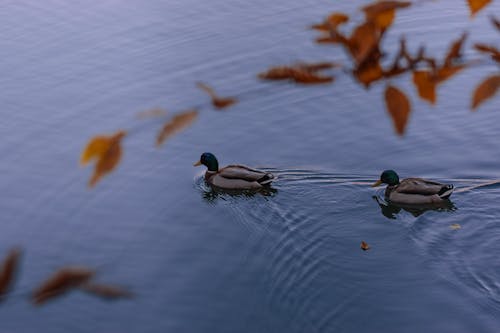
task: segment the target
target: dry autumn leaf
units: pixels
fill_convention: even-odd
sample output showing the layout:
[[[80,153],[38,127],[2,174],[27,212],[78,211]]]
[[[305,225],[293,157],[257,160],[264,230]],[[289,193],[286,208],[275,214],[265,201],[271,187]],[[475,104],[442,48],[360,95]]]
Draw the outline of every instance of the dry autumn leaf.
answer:
[[[157,147],[164,143],[166,139],[181,131],[186,128],[193,123],[196,119],[198,115],[198,110],[190,110],[178,114],[174,116],[171,120],[164,124],[157,137]]]
[[[346,16],[348,15],[342,13],[334,12],[326,19],[323,23],[314,25],[310,28],[317,30],[329,32],[331,28],[332,29],[335,29],[340,25],[349,21],[349,16]]]
[[[112,285],[105,284],[89,283],[85,283],[79,288],[89,293],[100,297],[106,299],[112,300],[122,298],[129,298],[133,297],[133,294],[124,288]]]
[[[219,97],[211,87],[201,82],[198,82],[197,85],[200,89],[204,91],[211,97],[211,101],[213,106],[218,109],[223,109],[232,105],[236,103],[238,99],[231,97]]]
[[[259,78],[267,80],[292,80],[297,83],[306,84],[321,84],[334,82],[334,77],[330,76],[323,76],[316,74],[321,70],[337,67],[338,65],[334,63],[321,62],[317,63],[299,63],[292,66],[285,66],[271,67],[268,71],[258,74]]]
[[[461,225],[459,224],[452,224],[451,226],[450,224],[450,229],[454,230],[458,230],[461,229]]]
[[[479,43],[474,45],[475,49],[483,53],[487,53],[491,56],[492,60],[493,60],[500,63],[500,52],[496,47],[484,44],[481,44]]]
[[[486,100],[494,96],[500,87],[500,75],[494,75],[487,78],[478,85],[475,90],[473,94],[472,102],[471,106],[473,111],[478,107]]]
[[[462,47],[467,37],[467,33],[465,31],[460,38],[453,42],[449,49],[447,54],[443,63],[443,67],[448,67],[452,66],[453,61],[460,59],[462,56]]]
[[[350,37],[347,43],[347,46],[353,58],[358,66],[360,65],[373,55],[378,49],[378,45],[380,40],[380,31],[374,23],[368,21],[362,24],[355,28]]]
[[[382,68],[378,60],[373,62],[366,62],[361,66],[357,68],[353,71],[353,76],[361,83],[366,87],[370,86],[372,82],[378,81],[384,77],[384,73]]]
[[[482,9],[492,1],[490,0],[467,0],[470,9],[471,15],[472,18],[476,13]]]
[[[152,118],[157,117],[162,117],[167,115],[167,111],[162,109],[156,108],[157,109],[153,109],[144,111],[137,113],[137,118],[142,119]]]
[[[94,274],[94,271],[84,267],[66,267],[59,270],[37,288],[33,293],[32,297],[35,304],[39,305],[54,297],[59,296],[72,289],[80,286],[92,278]]]
[[[366,251],[370,249],[370,246],[364,241],[362,241],[360,247],[363,251]]]
[[[114,134],[109,136],[97,136],[90,140],[83,152],[81,156],[81,164],[84,165],[88,163],[93,159],[97,159],[97,162],[95,166],[93,175],[89,182],[89,186],[92,187],[104,176],[112,171],[118,164],[121,158],[122,151],[121,146],[121,141],[126,134],[126,131],[119,131]]]
[[[1,296],[2,297],[8,293],[13,282],[17,271],[21,254],[21,250],[17,248],[13,248],[15,249],[10,250],[7,256],[0,267],[0,301],[2,300]]]
[[[410,103],[408,99],[404,93],[400,90],[392,86],[387,86],[385,93],[385,100],[388,112],[393,120],[394,126],[398,135],[403,135],[406,127],[411,110]]]
[[[428,101],[432,104],[435,104],[436,100],[436,82],[432,75],[430,71],[421,70],[419,71],[413,71],[413,81],[418,91],[420,97]]]
[[[402,1],[378,1],[366,6],[361,9],[365,14],[366,20],[372,22],[381,29],[384,30],[388,28],[392,23],[394,19],[396,9],[405,8],[410,6],[412,2]]]

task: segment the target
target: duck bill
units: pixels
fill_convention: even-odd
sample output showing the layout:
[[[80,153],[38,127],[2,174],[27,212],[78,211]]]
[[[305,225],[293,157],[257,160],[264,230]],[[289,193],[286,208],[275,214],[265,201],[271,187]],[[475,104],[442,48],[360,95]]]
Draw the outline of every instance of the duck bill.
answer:
[[[373,185],[372,183],[371,187],[377,187],[381,185],[383,183],[381,182],[383,181],[380,180],[376,181]]]
[[[194,163],[193,166],[196,166],[194,167],[199,166],[202,164],[201,161],[198,161]]]

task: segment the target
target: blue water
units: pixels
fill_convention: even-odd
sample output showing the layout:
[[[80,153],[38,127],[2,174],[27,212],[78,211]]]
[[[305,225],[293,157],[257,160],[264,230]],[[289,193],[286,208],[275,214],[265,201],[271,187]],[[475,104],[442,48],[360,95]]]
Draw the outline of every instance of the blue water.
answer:
[[[419,176],[450,182],[461,188],[500,178],[498,96],[474,113],[469,111],[471,92],[478,82],[499,68],[488,61],[465,70],[439,88],[436,107],[418,99],[408,75],[391,81],[411,96],[413,109],[405,138],[395,137],[382,97],[385,84],[374,85],[368,92],[346,75],[339,75],[333,85],[305,87],[257,81],[256,74],[271,66],[303,61],[333,60],[348,63],[343,49],[313,44],[316,33],[306,28],[335,10],[353,14],[355,23],[363,19],[356,9],[367,1],[348,2],[316,1],[146,1],[3,1],[0,5],[0,101],[1,107],[0,178],[0,255],[16,244],[24,249],[22,268],[12,294],[0,306],[0,332],[488,332],[500,331],[500,235],[499,212],[500,186],[494,185],[454,194],[452,209],[420,212],[402,210],[385,215],[373,197],[383,193],[369,187],[383,169],[394,168],[402,177]],[[406,36],[413,51],[424,41],[430,54],[443,57],[448,46],[465,29],[470,31],[465,57],[472,59],[480,57],[472,48],[473,41],[498,45],[500,35],[491,28],[487,15],[500,12],[498,1],[470,21],[465,1],[424,2],[400,13],[384,44],[387,49],[395,51],[400,35]],[[205,150],[217,155],[221,164],[241,163],[270,170],[279,176],[273,195],[235,196],[212,194],[201,178],[203,170],[191,166]],[[109,302],[75,291],[37,308],[29,302],[30,292],[53,271],[69,263],[98,269],[97,281],[122,285],[137,294],[134,299]],[[79,154],[91,136],[121,129],[132,131],[124,143],[124,157],[117,170],[90,191],[86,185],[92,171],[78,167]],[[154,144],[160,120],[137,121],[137,112],[159,107],[175,113],[196,105],[201,115],[194,125],[157,149]],[[240,103],[224,112],[212,111],[206,95],[194,86],[197,81],[209,82],[222,95],[239,97]],[[358,246],[363,239],[372,249],[364,253]],[[462,228],[454,231],[449,226],[458,223]]]

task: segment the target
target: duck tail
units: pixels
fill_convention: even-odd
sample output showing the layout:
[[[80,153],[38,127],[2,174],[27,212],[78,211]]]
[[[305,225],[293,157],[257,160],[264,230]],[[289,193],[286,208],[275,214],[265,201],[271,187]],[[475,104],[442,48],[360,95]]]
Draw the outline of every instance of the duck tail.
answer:
[[[268,173],[264,175],[264,176],[257,180],[258,183],[262,185],[270,184],[270,183],[276,179],[276,178],[273,174],[269,173]]]
[[[447,199],[450,197],[454,190],[454,186],[450,184],[451,185],[446,185],[442,187],[440,191],[438,193],[439,197],[443,199]]]

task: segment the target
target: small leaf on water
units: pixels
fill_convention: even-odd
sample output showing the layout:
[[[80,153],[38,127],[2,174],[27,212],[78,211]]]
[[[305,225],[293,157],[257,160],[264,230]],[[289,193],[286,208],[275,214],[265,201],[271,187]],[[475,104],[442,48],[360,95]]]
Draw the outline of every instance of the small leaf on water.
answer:
[[[360,247],[363,251],[366,251],[370,249],[370,246],[364,241],[362,241]]]
[[[453,42],[449,49],[447,54],[443,63],[443,67],[450,67],[452,64],[454,60],[459,60],[462,56],[462,47],[467,37],[467,33],[465,31],[461,36],[460,38]]]
[[[137,118],[142,119],[152,118],[157,117],[162,117],[167,115],[167,111],[162,109],[156,108],[154,109],[148,110],[137,113]]]
[[[431,72],[424,70],[413,71],[413,81],[418,90],[419,96],[423,99],[428,101],[432,104],[435,104],[436,100],[436,81],[432,76]]]
[[[476,88],[474,92],[471,106],[473,111],[478,107],[486,100],[492,98],[496,93],[500,87],[500,75],[494,75],[487,78],[480,83]]]
[[[17,248],[12,248],[9,252],[0,267],[0,302],[4,299],[1,297],[8,293],[15,278],[16,273],[18,269],[21,254],[21,250]]]
[[[32,296],[34,304],[39,305],[52,298],[59,296],[72,289],[78,287],[92,278],[94,274],[94,271],[84,267],[64,267],[57,271],[34,291]]]
[[[496,47],[484,44],[481,44],[479,43],[474,45],[475,49],[483,53],[487,53],[490,54],[492,59],[497,62],[500,63],[500,52]]]
[[[101,158],[109,148],[110,142],[110,136],[96,136],[90,140],[86,147],[81,155],[80,164],[84,165],[88,164],[91,160]]]
[[[436,72],[435,78],[434,79],[436,83],[436,84],[440,84],[452,77],[452,76],[456,74],[466,67],[466,65],[455,65],[455,66],[439,68]]]
[[[299,63],[292,66],[285,66],[271,67],[268,71],[258,74],[258,78],[269,80],[292,80],[297,83],[304,84],[322,84],[334,82],[334,76],[323,76],[318,74],[319,71],[339,66],[334,63],[320,62],[317,63]]]
[[[85,283],[79,288],[85,291],[96,296],[106,299],[111,300],[122,298],[130,298],[134,295],[129,291],[121,287],[116,286],[107,284],[89,283]]]
[[[380,39],[380,31],[374,23],[368,21],[356,27],[352,33],[346,45],[348,48],[357,65],[360,65],[372,56],[378,48],[378,46]]]
[[[398,89],[392,86],[387,86],[385,93],[385,99],[388,112],[393,120],[394,126],[398,135],[403,135],[407,124],[410,112],[411,112],[410,103],[408,99],[404,93]]]
[[[354,77],[361,83],[366,87],[368,87],[374,82],[379,80],[383,78],[384,74],[383,70],[378,60],[374,62],[366,62],[361,66],[355,69],[353,72]]]
[[[340,25],[344,23],[348,22],[349,18],[346,14],[335,12],[334,11],[323,23],[314,25],[313,24],[312,29],[329,32],[331,28],[332,29],[335,29]]]
[[[106,138],[106,149],[99,152],[98,160],[95,166],[93,174],[89,182],[89,187],[95,186],[100,179],[115,169],[115,168],[120,162],[122,153],[121,142],[126,135],[126,131],[119,131],[113,135]],[[100,137],[101,139],[104,137]]]
[[[231,97],[219,97],[211,87],[201,82],[198,82],[197,85],[200,89],[204,91],[211,97],[212,103],[213,106],[218,109],[222,109],[230,106],[236,103],[238,99]]]
[[[369,5],[362,7],[361,11],[365,12],[366,20],[372,22],[376,25],[383,30],[387,29],[392,23],[394,19],[396,9],[409,7],[411,4],[411,2],[401,1],[378,1]]]
[[[461,229],[461,225],[459,224],[452,224],[451,226],[450,224],[450,229],[455,230]]]
[[[191,125],[197,118],[198,114],[198,110],[190,110],[178,114],[173,117],[168,122],[164,124],[157,137],[157,147],[164,143],[166,139],[181,131]]]
[[[471,15],[472,18],[476,13],[482,9],[492,1],[490,0],[467,0],[470,9]]]

